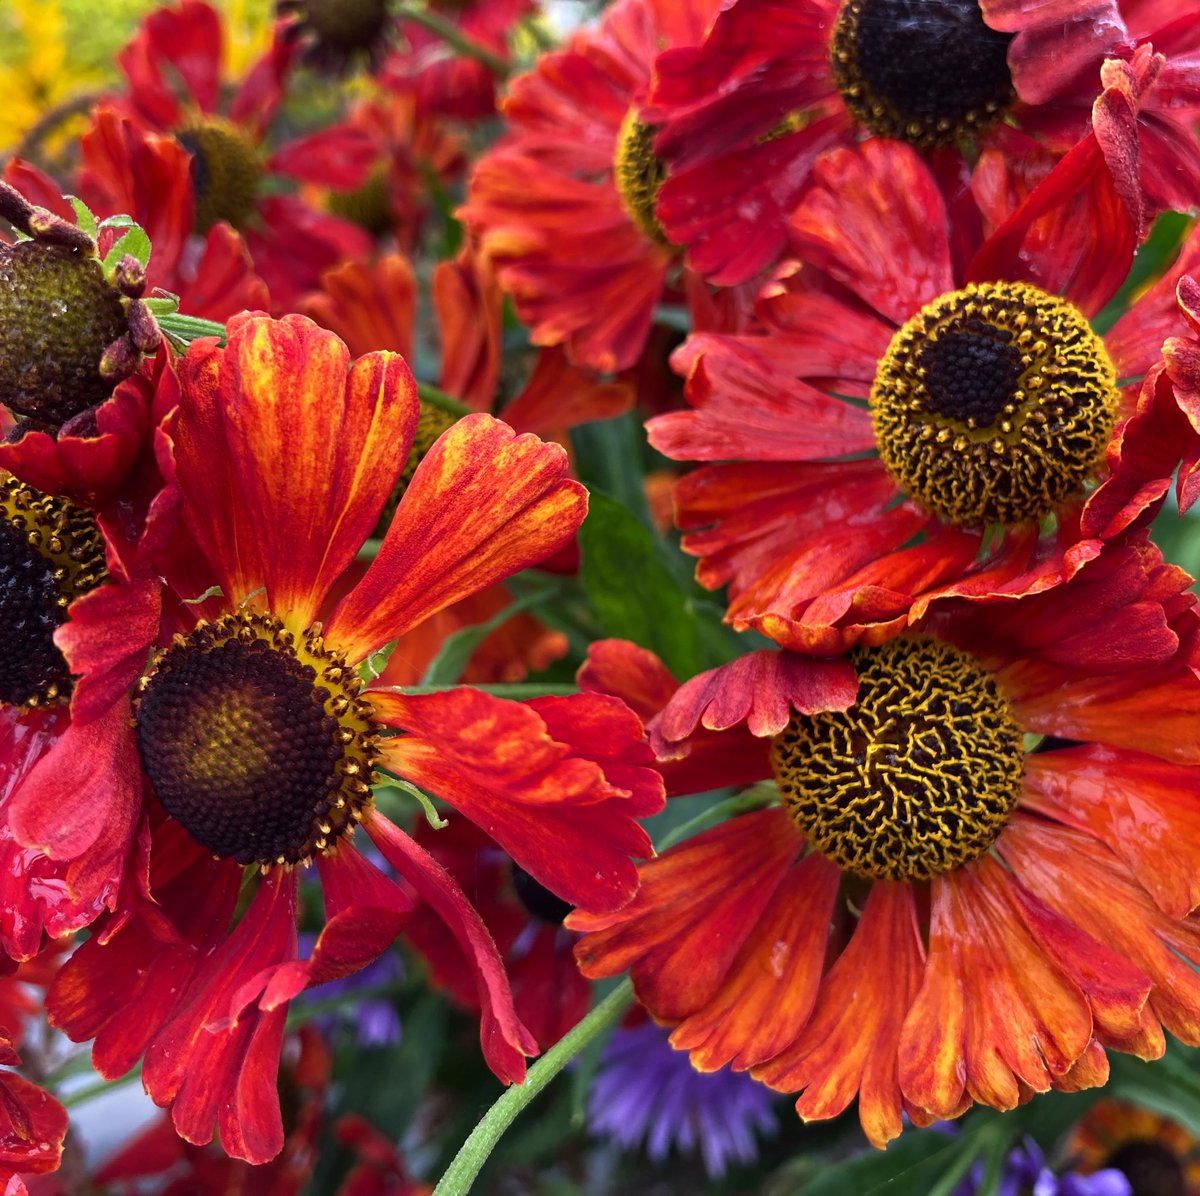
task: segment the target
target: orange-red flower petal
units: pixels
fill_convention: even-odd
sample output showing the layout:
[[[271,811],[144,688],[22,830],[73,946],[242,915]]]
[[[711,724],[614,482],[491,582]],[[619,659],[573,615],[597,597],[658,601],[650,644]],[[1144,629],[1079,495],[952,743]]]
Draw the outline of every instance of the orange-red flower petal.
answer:
[[[174,434],[177,471],[192,531],[213,566],[228,603],[235,604],[265,588],[264,604],[302,629],[313,622],[323,598],[370,533],[402,467],[415,429],[418,409],[415,384],[405,363],[397,354],[370,354],[348,368],[349,354],[338,338],[299,315],[273,321],[258,315],[230,320],[226,349],[206,340],[194,343],[182,365],[183,395]]]
[[[897,1078],[896,1052],[902,1024],[922,980],[924,956],[911,889],[905,885],[877,884],[872,888],[854,935],[825,978],[811,1019],[782,1051],[753,1071],[754,1077],[783,1092],[804,1090],[795,1107],[804,1120],[826,1119],[840,1114],[858,1094],[860,1119],[869,1141],[880,1149],[901,1132],[904,1104]]]
[[[565,924],[586,934],[575,950],[583,973],[591,978],[610,975],[629,969],[640,1000],[663,1021],[678,1022],[704,1009],[720,990],[760,918],[769,907],[804,844],[785,812],[776,808],[748,814],[705,831],[641,867],[638,894],[624,907],[608,914],[571,913]]]
[[[601,912],[621,907],[633,894],[638,883],[634,860],[653,854],[649,837],[636,820],[658,811],[663,802],[661,777],[651,768],[652,758],[637,717],[617,700],[591,694],[521,704],[502,700],[469,688],[412,697],[367,690],[378,720],[406,733],[382,742],[384,766],[461,811],[501,845],[518,864],[553,893],[577,907]]]
[[[443,607],[533,564],[557,550],[573,536],[586,513],[586,491],[568,477],[564,450],[530,435],[517,436],[507,426],[484,414],[466,416],[440,437],[419,466],[402,499],[375,560],[355,589],[339,603],[325,626],[327,639],[356,661]]]

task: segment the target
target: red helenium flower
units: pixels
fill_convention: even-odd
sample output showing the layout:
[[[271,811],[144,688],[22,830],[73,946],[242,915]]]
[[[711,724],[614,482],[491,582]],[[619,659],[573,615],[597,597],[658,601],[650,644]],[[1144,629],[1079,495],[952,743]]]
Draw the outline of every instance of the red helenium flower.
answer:
[[[744,336],[693,335],[674,357],[693,409],[649,420],[650,443],[674,459],[713,462],[684,477],[676,487],[676,518],[705,587],[729,586],[729,619],[737,628],[754,627],[791,650],[830,653],[900,631],[935,593],[1016,595],[1057,584],[1097,552],[1104,540],[1150,518],[1166,493],[1179,457],[1194,452],[1195,432],[1146,444],[1165,401],[1153,379],[1139,391],[1167,336],[1188,328],[1174,295],[1179,277],[1200,264],[1200,238],[1191,236],[1173,267],[1100,339],[1088,322],[1124,282],[1134,244],[1134,222],[1093,138],[1081,143],[984,238],[976,205],[948,202],[928,166],[906,145],[879,139],[831,152],[815,167],[813,185],[790,220],[796,252],[807,265],[786,265],[758,300],[759,331]],[[1057,520],[1057,539],[1041,536],[1042,521]]]
[[[222,104],[222,37],[219,13],[202,0],[180,0],[178,6],[152,12],[117,59],[129,83],[129,93],[112,101],[117,110],[129,117],[139,136],[99,141],[88,169],[96,177],[132,177],[143,152],[137,141],[166,132],[191,155],[191,179],[195,205],[195,231],[203,235],[222,220],[243,233],[257,271],[267,283],[276,310],[287,310],[302,292],[315,284],[321,271],[345,257],[368,254],[372,241],[354,224],[313,208],[294,195],[271,193],[261,185],[269,177],[349,190],[363,183],[376,155],[372,138],[349,124],[332,126],[267,151],[262,148],[280,104],[294,47],[278,35],[267,53],[238,84],[227,107]]]
[[[1113,96],[1096,106],[1096,126],[1106,142],[1113,122],[1124,124],[1141,159],[1140,186],[1149,209],[1192,209],[1200,199],[1200,151],[1192,130],[1200,113],[1200,14],[1193,3],[1162,5],[1150,0],[738,0],[724,5],[702,45],[669,50],[659,57],[643,118],[661,128],[655,145],[669,172],[656,211],[670,240],[688,248],[688,263],[712,282],[729,285],[744,281],[777,259],[786,242],[786,219],[804,190],[816,157],[824,150],[871,135],[907,139],[952,169],[961,158],[957,145],[994,147],[1017,161],[1037,148],[1059,157],[1086,134],[1104,58],[1137,63],[1136,81],[1104,83],[1135,91],[1132,114],[1112,110]]]
[[[376,239],[392,238],[404,250],[412,250],[420,240],[438,192],[456,187],[465,170],[464,139],[450,130],[409,91],[377,87],[367,98],[353,105],[344,123],[372,141],[375,159],[363,183],[353,190],[309,188],[331,212],[353,221]]]
[[[152,566],[167,588],[139,576],[90,596],[57,638],[79,679],[73,705],[101,711],[88,722],[76,719],[11,798],[10,820],[21,841],[83,868],[122,852],[129,857],[121,905],[65,965],[46,1002],[52,1020],[76,1039],[95,1037],[94,1062],[102,1075],[121,1075],[144,1054],[143,1083],[188,1141],[207,1143],[217,1122],[226,1152],[255,1163],[270,1159],[283,1144],[275,1079],[287,1002],[306,987],[346,975],[376,957],[396,936],[412,907],[409,896],[354,849],[357,823],[409,886],[438,912],[475,965],[485,1056],[501,1079],[519,1079],[536,1044],[515,1013],[499,957],[487,930],[448,873],[374,806],[371,787],[380,769],[437,797],[485,828],[531,875],[579,908],[611,909],[629,900],[651,842],[635,820],[662,806],[661,784],[636,718],[621,722],[590,694],[549,704],[505,702],[466,688],[416,696],[362,682],[374,652],[439,610],[554,552],[573,535],[586,510],[583,488],[567,477],[564,451],[481,415],[468,416],[434,443],[406,487],[374,561],[348,592],[338,584],[374,527],[407,456],[419,414],[415,386],[401,357],[377,352],[350,365],[342,342],[304,318],[248,315],[229,321],[227,348],[195,341],[181,364],[182,394],[159,457],[180,498],[185,534],[159,549]],[[317,865],[325,902],[325,927],[309,959],[297,958],[296,922],[299,863]],[[238,904],[245,866],[263,875],[244,913]]]
[[[263,307],[268,299],[264,282],[255,274],[243,239],[226,223],[216,223],[202,240],[192,236],[194,208],[188,151],[170,138],[141,136],[127,119],[102,104],[94,113],[92,126],[79,142],[84,165],[79,186],[84,200],[99,219],[118,214],[130,215],[147,233],[153,249],[146,270],[147,293],[160,289],[179,296],[181,309],[191,315],[222,322],[240,310]],[[50,178],[31,164],[14,157],[5,165],[4,178],[37,204],[74,223],[76,213]],[[126,171],[115,170],[117,164],[130,168]]]
[[[502,363],[503,297],[488,259],[480,253],[467,248],[455,260],[440,262],[433,272],[431,300],[437,316],[441,353],[440,387],[472,409],[494,412],[517,431],[531,432],[569,447],[568,430],[577,425],[620,415],[632,407],[636,388],[624,381],[602,381],[571,363],[561,346],[540,350],[524,387],[499,409],[495,410]],[[355,353],[384,349],[410,353],[419,292],[411,264],[401,255],[385,254],[372,263],[347,262],[322,276],[322,290],[308,296],[300,305],[303,312],[339,334]],[[453,423],[455,415],[424,401],[413,451],[418,458],[435,436]],[[544,567],[553,571],[573,573],[578,567],[578,547],[572,544]]]
[[[535,345],[564,345],[574,362],[604,371],[627,368],[637,360],[650,332],[654,308],[661,300],[676,254],[654,223],[653,203],[660,179],[647,128],[637,122],[634,108],[648,84],[653,58],[663,46],[696,42],[716,7],[715,0],[617,0],[595,28],[578,31],[563,51],[544,55],[532,71],[515,80],[502,107],[511,131],[480,159],[471,178],[467,204],[459,213],[494,263],[501,286],[513,299],[520,318],[530,326]]]
[[[0,701],[0,952],[10,960],[29,961],[41,952],[45,936],[61,938],[91,923],[103,911],[117,908],[120,873],[129,849],[118,832],[115,840],[97,842],[88,860],[54,858],[17,842],[11,823],[13,796],[74,724],[66,702],[76,696],[69,666],[53,637],[90,598],[110,596],[103,540],[94,515],[73,502],[40,492],[0,470],[0,572],[5,580],[2,613],[7,654]],[[87,748],[92,733],[113,730],[113,720],[102,718],[88,731],[76,729],[75,741]],[[111,645],[111,637],[102,636],[102,648]],[[21,444],[43,434],[28,435]]]
[[[638,997],[701,1071],[733,1064],[783,1092],[802,1092],[796,1107],[804,1120],[835,1117],[857,1096],[866,1136],[880,1147],[900,1132],[902,1111],[918,1124],[958,1115],[974,1101],[1006,1110],[1049,1088],[1071,1091],[1105,1082],[1108,1048],[1156,1058],[1168,1029],[1187,1043],[1200,1043],[1200,931],[1188,914],[1200,902],[1196,648],[1197,616],[1189,579],[1142,538],[1108,547],[1064,586],[1008,604],[946,601],[918,633],[852,652],[850,662],[759,652],[685,683],[651,726],[661,756],[678,756],[697,740],[758,735],[770,757],[747,757],[743,784],[774,779],[782,802],[708,829],[643,866],[640,892],[612,914],[574,913],[566,924],[587,933],[576,950],[587,976],[630,970]]]

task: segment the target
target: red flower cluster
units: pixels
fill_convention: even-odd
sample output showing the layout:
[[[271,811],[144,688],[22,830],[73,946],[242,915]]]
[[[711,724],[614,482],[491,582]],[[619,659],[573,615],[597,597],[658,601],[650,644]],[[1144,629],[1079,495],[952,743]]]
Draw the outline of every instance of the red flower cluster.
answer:
[[[125,83],[92,109],[70,181],[16,157],[0,181],[0,434],[0,973],[50,959],[88,932],[46,980],[45,1014],[112,1079],[139,1065],[146,1093],[171,1114],[107,1163],[97,1180],[296,1192],[312,1173],[331,1060],[316,1030],[288,1037],[289,1008],[309,989],[356,974],[403,939],[428,966],[428,980],[476,1017],[486,1065],[506,1084],[588,1013],[591,979],[629,972],[637,997],[700,1071],[731,1066],[797,1098],[804,1119],[835,1117],[854,1100],[871,1143],[961,1112],[1104,1083],[1110,1050],[1155,1059],[1167,1033],[1200,1046],[1200,613],[1188,574],[1163,559],[1149,528],[1172,501],[1185,514],[1200,493],[1200,242],[1191,217],[1200,204],[1200,7],[1192,0],[621,0],[501,87],[520,47],[548,34],[528,1],[405,8],[283,0],[268,50],[241,79],[227,76],[219,13],[201,0],[149,14],[118,59]],[[737,655],[719,628],[663,630],[698,674],[680,681],[647,648],[598,634],[620,620],[621,562],[674,584],[637,489],[667,486],[700,586],[724,594],[726,624],[771,641]],[[8,1071],[0,1077],[4,1182],[57,1167],[67,1116],[51,1093]],[[657,856],[643,821],[674,796],[746,788],[737,812]],[[362,1156],[344,1191],[422,1191],[390,1140],[354,1118],[337,1131]],[[633,505],[608,552],[590,556],[581,476]],[[317,66],[364,75],[324,124],[299,133]],[[504,584],[535,565],[557,580],[556,609]],[[639,407],[650,447],[587,428]],[[626,619],[639,630],[701,611],[681,588],[676,606]],[[0,1064],[18,1066],[15,1027],[0,1032]],[[467,162],[499,116],[496,144]]]

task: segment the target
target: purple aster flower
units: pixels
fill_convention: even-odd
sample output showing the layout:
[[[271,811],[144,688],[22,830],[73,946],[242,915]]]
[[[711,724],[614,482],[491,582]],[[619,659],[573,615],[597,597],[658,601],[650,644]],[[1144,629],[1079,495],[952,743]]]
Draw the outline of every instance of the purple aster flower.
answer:
[[[392,1001],[384,997],[359,995],[403,978],[405,965],[394,951],[385,951],[379,958],[361,970],[341,979],[328,982],[302,994],[300,1001],[325,1002],[333,998],[346,998],[336,1011],[318,1016],[313,1020],[325,1036],[332,1036],[340,1026],[353,1026],[358,1047],[373,1047],[395,1045],[401,1038],[401,1025],[399,1015]],[[311,952],[316,935],[302,934],[300,938],[301,957],[306,958]]]
[[[730,1163],[749,1164],[757,1158],[756,1131],[769,1135],[777,1129],[770,1092],[743,1073],[736,1073],[727,1068],[714,1073],[700,1073],[692,1068],[687,1053],[672,1049],[668,1041],[668,1031],[650,1022],[631,1028],[619,1028],[607,1043],[587,1101],[590,1130],[631,1151],[644,1144],[647,1155],[655,1162],[664,1161],[673,1146],[683,1154],[699,1153],[710,1178],[722,1177]]]
[[[998,1196],[1022,1196],[1026,1193],[1036,1196],[1132,1196],[1132,1185],[1121,1171],[1113,1169],[1101,1170],[1087,1175],[1071,1172],[1058,1176],[1051,1170],[1036,1142],[1027,1137],[1010,1151],[998,1188]],[[975,1196],[982,1180],[983,1162],[977,1162],[966,1179],[955,1189],[954,1196]]]

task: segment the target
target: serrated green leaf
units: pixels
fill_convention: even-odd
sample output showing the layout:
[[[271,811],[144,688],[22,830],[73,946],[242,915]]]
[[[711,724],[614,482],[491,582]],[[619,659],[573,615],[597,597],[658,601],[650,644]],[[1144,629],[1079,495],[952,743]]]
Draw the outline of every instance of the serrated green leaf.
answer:
[[[76,223],[80,230],[95,239],[98,233],[98,226],[95,216],[82,200],[74,196],[66,196],[76,213]]]
[[[137,224],[130,215],[122,213],[110,216],[101,221],[99,225],[99,229],[127,229],[135,226]]]
[[[106,271],[114,269],[119,261],[126,255],[132,255],[145,268],[149,263],[151,252],[151,243],[145,232],[138,225],[132,225],[123,236],[112,245],[104,259],[103,266]]]

